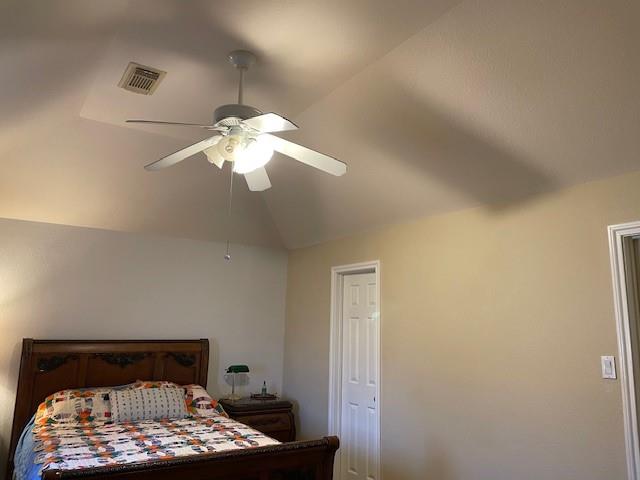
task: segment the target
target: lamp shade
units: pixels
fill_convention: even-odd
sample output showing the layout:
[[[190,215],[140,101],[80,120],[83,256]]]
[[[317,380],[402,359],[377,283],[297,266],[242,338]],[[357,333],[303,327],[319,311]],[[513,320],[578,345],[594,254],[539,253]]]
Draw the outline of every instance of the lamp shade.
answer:
[[[248,373],[250,368],[246,365],[232,365],[227,368],[226,374],[227,373]]]

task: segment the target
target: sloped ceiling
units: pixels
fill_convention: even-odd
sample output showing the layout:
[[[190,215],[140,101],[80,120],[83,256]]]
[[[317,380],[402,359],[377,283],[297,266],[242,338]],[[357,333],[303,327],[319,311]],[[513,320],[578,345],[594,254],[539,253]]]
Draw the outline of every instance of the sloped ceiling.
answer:
[[[480,205],[499,212],[563,186],[640,169],[640,98],[636,92],[639,75],[640,9],[637,2],[584,0],[382,1],[283,1],[81,0],[22,1],[0,3],[0,216],[111,229],[295,248],[410,218]],[[225,61],[226,52],[238,48],[253,49],[261,61],[247,76],[246,101],[264,111],[277,111],[303,127],[286,137],[332,154],[350,165],[346,176],[334,178],[278,155],[267,166],[274,188],[263,193],[251,193],[239,178],[230,220],[226,208],[229,173],[210,166],[201,155],[156,174],[145,172],[141,166],[202,137],[200,132],[181,129],[124,125],[126,117],[209,123],[214,107],[235,101],[236,74]],[[154,96],[135,95],[116,87],[129,60],[151,65],[169,72]]]

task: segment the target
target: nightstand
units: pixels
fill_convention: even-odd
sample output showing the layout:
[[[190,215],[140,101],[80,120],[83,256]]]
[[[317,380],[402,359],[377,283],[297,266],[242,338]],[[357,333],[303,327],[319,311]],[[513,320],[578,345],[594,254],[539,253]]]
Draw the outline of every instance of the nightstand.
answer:
[[[248,398],[243,398],[238,400],[232,400],[222,399],[218,401],[231,418],[247,425],[273,438],[282,442],[295,441],[295,426],[291,402],[282,399],[266,400],[259,400]]]

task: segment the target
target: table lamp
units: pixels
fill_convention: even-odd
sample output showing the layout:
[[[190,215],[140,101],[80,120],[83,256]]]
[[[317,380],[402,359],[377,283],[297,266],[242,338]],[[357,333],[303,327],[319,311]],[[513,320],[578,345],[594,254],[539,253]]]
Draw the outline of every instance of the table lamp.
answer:
[[[233,400],[237,400],[241,398],[241,396],[236,394],[235,391],[236,375],[239,373],[249,373],[249,369],[247,365],[232,365],[227,368],[226,373],[232,375],[232,390],[231,394],[227,399]]]

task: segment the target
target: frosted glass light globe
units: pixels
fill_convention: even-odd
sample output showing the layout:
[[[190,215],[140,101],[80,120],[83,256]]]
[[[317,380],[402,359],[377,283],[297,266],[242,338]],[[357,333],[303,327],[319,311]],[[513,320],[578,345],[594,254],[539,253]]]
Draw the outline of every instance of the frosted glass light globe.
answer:
[[[218,152],[222,158],[228,161],[234,161],[236,158],[239,152],[243,150],[242,139],[240,136],[234,135],[224,137],[218,142],[216,146]]]
[[[219,168],[222,168],[225,160],[219,153],[215,145],[204,150],[204,152],[209,162],[215,165]]]
[[[273,156],[274,150],[269,141],[262,137],[248,139],[246,147],[237,153],[234,165],[234,172],[241,174],[248,173],[265,165]]]

